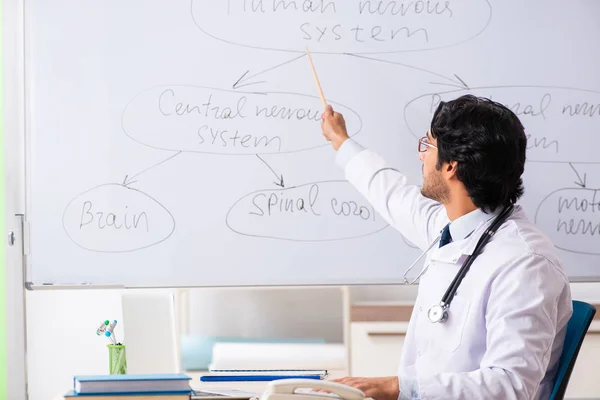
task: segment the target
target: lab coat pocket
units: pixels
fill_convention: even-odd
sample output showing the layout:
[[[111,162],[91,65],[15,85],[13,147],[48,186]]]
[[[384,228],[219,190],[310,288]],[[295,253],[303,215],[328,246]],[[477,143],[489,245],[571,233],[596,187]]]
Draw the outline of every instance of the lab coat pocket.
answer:
[[[467,296],[462,296],[459,292],[453,299],[448,310],[448,316],[446,321],[440,325],[441,330],[440,334],[442,339],[446,344],[448,353],[457,351],[464,342],[465,338],[464,337],[471,301]]]

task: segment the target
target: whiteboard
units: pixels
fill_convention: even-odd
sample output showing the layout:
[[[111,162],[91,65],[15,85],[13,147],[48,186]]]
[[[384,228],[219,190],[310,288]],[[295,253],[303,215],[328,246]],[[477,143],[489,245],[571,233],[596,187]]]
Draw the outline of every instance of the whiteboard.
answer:
[[[415,1],[321,0],[144,0],[88,2],[29,0],[25,12],[26,56],[27,219],[30,225],[28,280],[34,284],[114,284],[129,287],[380,284],[401,282],[402,273],[421,253],[383,220],[346,180],[334,161],[335,154],[320,132],[321,105],[305,51],[309,47],[327,101],[344,114],[352,138],[383,156],[417,185],[421,183],[421,165],[416,154],[417,140],[427,129],[436,103],[470,92],[505,103],[521,117],[529,138],[523,207],[558,247],[571,280],[599,280],[600,274],[600,161],[600,54],[598,50],[600,2],[594,0],[560,1],[483,0]]]

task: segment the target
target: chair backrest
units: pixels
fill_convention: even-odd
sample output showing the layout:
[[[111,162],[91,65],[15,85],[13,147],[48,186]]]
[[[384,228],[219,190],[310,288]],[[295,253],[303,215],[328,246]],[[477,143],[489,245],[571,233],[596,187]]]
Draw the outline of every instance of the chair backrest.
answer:
[[[563,348],[559,362],[552,393],[549,400],[563,400],[569,380],[576,360],[584,338],[596,312],[595,307],[587,303],[579,301],[573,301],[573,313],[568,323]]]

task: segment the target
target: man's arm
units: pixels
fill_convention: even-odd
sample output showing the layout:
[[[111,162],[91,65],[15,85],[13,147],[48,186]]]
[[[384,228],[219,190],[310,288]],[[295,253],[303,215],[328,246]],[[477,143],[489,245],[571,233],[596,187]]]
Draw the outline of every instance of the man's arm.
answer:
[[[405,237],[423,250],[438,236],[440,230],[448,221],[447,217],[442,206],[438,203],[422,196],[418,187],[414,185],[408,185],[406,176],[388,165],[382,157],[372,151],[363,149],[351,139],[347,139],[341,146],[336,157],[338,165],[344,169],[346,178],[369,202],[386,221],[405,236]]]
[[[343,117],[338,113],[334,113],[329,105],[323,116],[322,130],[324,135],[338,152],[336,156],[336,161],[344,170],[347,179],[369,202],[382,217],[391,225],[398,230],[409,240],[422,249],[427,248],[448,221],[446,214],[442,206],[438,203],[422,196],[418,187],[413,185],[408,185],[406,177],[398,171],[391,167],[379,156],[373,152],[366,150],[348,137]]]

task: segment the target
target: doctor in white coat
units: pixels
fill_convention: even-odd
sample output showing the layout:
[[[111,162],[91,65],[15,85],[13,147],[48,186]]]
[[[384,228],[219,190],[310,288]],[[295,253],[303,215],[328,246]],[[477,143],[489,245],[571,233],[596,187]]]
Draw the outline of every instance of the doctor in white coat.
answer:
[[[391,225],[425,252],[424,263],[414,266],[420,272],[419,289],[403,347],[397,376],[377,378],[346,377],[335,381],[361,389],[368,396],[378,400],[417,399],[547,399],[550,394],[572,308],[569,283],[560,258],[552,243],[527,217],[517,201],[523,193],[522,174],[524,170],[527,142],[523,127],[516,115],[500,103],[467,95],[449,102],[442,102],[434,113],[429,131],[418,143],[418,153],[423,166],[423,188],[407,184],[407,178],[379,156],[348,137],[343,116],[328,106],[322,117],[322,133],[337,151],[336,161],[345,172],[345,176]],[[480,242],[485,235],[491,238],[482,248]]]

